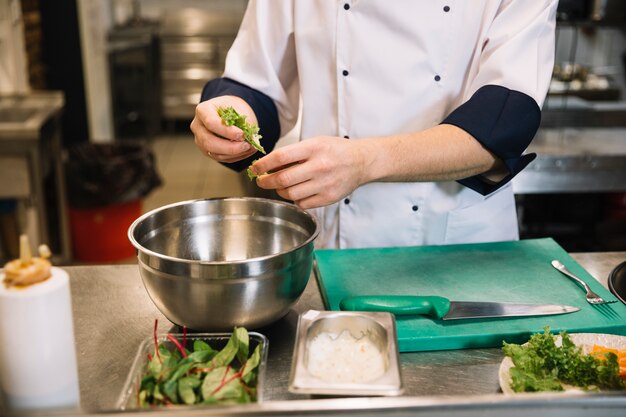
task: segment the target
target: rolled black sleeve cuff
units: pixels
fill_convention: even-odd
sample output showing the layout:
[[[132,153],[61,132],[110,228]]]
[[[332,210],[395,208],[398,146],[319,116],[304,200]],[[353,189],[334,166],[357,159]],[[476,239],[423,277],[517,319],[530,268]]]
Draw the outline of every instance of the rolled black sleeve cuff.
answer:
[[[272,99],[261,92],[231,79],[225,78],[218,78],[208,82],[204,87],[201,96],[201,102],[218,96],[231,95],[239,97],[248,103],[255,113],[259,127],[259,132],[262,136],[262,145],[268,154],[273,149],[280,136],[280,126],[277,109]],[[236,171],[241,171],[249,166],[253,160],[261,157],[262,153],[258,152],[246,159],[232,163],[224,163],[222,164]]]
[[[457,181],[483,195],[491,193],[507,183],[531,162],[535,159],[536,153],[522,154],[534,137],[539,127],[541,118],[541,111],[534,99],[526,94],[497,85],[488,85],[481,88],[465,103],[456,109],[447,117],[443,120],[442,124],[450,124],[465,130],[477,140],[488,150],[503,161],[509,172],[505,178],[497,182],[489,181],[481,175],[477,175]]]

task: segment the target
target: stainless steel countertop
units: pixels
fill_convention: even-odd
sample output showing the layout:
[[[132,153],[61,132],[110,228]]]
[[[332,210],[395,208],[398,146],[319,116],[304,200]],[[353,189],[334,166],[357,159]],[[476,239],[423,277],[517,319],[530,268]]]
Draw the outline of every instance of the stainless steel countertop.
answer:
[[[259,331],[269,337],[270,343],[268,367],[265,382],[265,403],[225,408],[208,408],[180,411],[161,411],[165,414],[206,415],[270,415],[313,414],[336,415],[378,415],[389,412],[395,415],[409,415],[418,411],[425,415],[525,415],[538,411],[545,415],[593,415],[595,410],[601,415],[622,415],[626,405],[626,395],[608,395],[564,396],[556,394],[523,395],[513,398],[499,393],[498,368],[503,356],[499,349],[479,349],[433,352],[401,353],[401,365],[406,391],[404,396],[387,398],[313,399],[308,396],[295,396],[287,391],[293,344],[298,314],[309,309],[324,309],[316,280],[312,277],[303,295],[290,313],[278,322]],[[166,331],[173,327],[156,308],[143,287],[137,266],[133,265],[83,266],[63,267],[70,275],[82,405],[83,413],[105,413],[113,410],[141,340],[151,337],[155,318],[159,320],[159,330]],[[597,279],[606,285],[609,272],[626,258],[626,252],[581,253],[571,255]]]

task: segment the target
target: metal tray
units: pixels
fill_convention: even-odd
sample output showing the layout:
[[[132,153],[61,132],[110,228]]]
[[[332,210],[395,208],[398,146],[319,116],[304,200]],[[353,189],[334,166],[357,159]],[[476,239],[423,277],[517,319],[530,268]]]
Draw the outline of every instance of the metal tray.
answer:
[[[118,399],[116,408],[120,410],[139,410],[137,402],[138,389],[149,362],[148,355],[154,353],[154,345],[155,341],[154,337],[147,337],[140,345],[137,352],[124,386]],[[256,386],[257,391],[256,402],[262,402],[264,393],[263,385],[264,381],[268,355],[269,341],[265,335],[255,332],[249,332],[250,348],[251,353],[257,345],[261,345],[261,361],[258,369],[258,378]],[[191,345],[196,340],[201,340],[207,343],[213,348],[217,350],[223,349],[232,335],[232,333],[192,333],[186,335],[187,340]],[[167,334],[158,334],[157,339],[158,343],[167,346],[169,350],[174,350],[175,348],[171,341],[167,338]],[[162,408],[183,410],[192,407],[207,407],[207,405],[197,404],[195,405],[174,405]],[[172,333],[171,336],[178,340],[182,340],[184,335],[179,333]],[[160,407],[153,407],[157,409]]]
[[[298,394],[309,394],[333,396],[390,396],[401,395],[403,391],[403,386],[400,372],[396,330],[394,315],[387,313],[359,312],[336,312],[309,310],[299,316],[295,345],[290,376],[289,391]],[[367,337],[370,343],[376,347],[382,356],[383,369],[381,374],[370,380],[348,381],[335,380],[314,375],[309,368],[309,348],[313,340],[322,333],[327,332],[333,340],[337,340],[346,329],[357,342]],[[362,366],[369,366],[365,362]],[[336,353],[331,351],[329,355]]]

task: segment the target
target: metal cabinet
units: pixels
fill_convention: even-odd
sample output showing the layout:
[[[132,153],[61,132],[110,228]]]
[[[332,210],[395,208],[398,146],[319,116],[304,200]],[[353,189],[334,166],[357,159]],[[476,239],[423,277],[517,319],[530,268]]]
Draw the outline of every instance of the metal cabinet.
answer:
[[[44,91],[23,95],[0,96],[0,198],[14,199],[23,203],[25,222],[21,227],[21,232],[29,233],[33,247],[44,243],[50,246],[55,256],[55,261],[64,262],[71,259],[71,247],[67,214],[65,186],[65,180],[62,159],[60,118],[65,102],[63,93],[53,91]]]
[[[240,14],[211,12],[194,9],[183,9],[174,13],[169,13],[163,17],[160,33],[161,81],[163,87],[161,100],[163,119],[192,119],[198,103],[203,86],[208,81],[222,75],[226,55],[235,37],[241,21]]]
[[[151,138],[160,132],[161,120],[161,112],[160,101],[161,93],[159,67],[160,63],[159,55],[157,25],[149,22],[116,27],[109,33],[108,46],[108,55],[114,126],[116,139],[133,138]]]

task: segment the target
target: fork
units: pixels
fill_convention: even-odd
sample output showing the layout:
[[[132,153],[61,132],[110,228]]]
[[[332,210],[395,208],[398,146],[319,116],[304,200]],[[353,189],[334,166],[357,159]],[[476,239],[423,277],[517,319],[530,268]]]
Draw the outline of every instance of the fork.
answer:
[[[607,304],[616,302],[616,300],[609,301],[605,300],[600,296],[591,290],[589,286],[581,279],[575,275],[564,266],[561,262],[557,260],[553,260],[551,263],[554,268],[555,268],[565,275],[577,282],[583,286],[586,292],[586,299],[588,303],[595,305]]]

